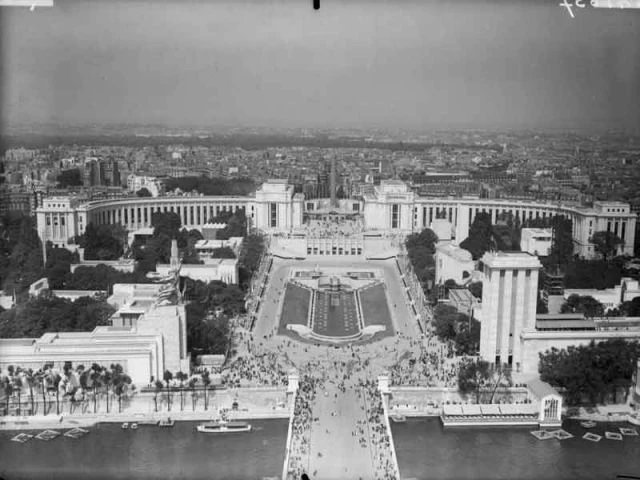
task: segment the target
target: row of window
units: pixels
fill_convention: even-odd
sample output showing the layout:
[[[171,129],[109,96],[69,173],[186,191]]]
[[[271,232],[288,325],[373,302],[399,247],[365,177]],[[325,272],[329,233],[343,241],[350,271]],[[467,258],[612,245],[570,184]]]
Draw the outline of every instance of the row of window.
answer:
[[[333,246],[329,249],[325,250],[321,248],[317,247],[307,247],[307,255],[362,255],[362,248],[358,247],[346,248]]]
[[[225,206],[218,206],[202,207],[187,206],[179,207],[170,206],[158,207],[128,207],[123,209],[111,210],[107,210],[100,212],[98,217],[102,223],[114,223],[118,222],[126,224],[132,223],[137,224],[141,223],[148,224],[151,216],[155,213],[176,213],[181,216],[181,220],[183,224],[201,224],[206,223],[207,219],[211,220],[222,213],[227,212],[236,212],[241,209],[244,210],[244,206],[230,205],[229,207]]]

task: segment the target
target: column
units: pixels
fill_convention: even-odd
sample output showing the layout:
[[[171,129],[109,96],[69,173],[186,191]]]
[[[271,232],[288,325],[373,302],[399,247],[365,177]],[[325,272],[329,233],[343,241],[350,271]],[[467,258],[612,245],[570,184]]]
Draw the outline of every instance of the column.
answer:
[[[512,339],[513,359],[513,367],[517,362],[522,366],[521,353],[521,348],[520,335],[523,329],[523,325],[526,306],[525,302],[521,299],[526,299],[525,292],[526,285],[525,280],[525,270],[514,270],[514,286],[516,293],[516,299],[513,311],[513,326],[512,331],[513,335]]]

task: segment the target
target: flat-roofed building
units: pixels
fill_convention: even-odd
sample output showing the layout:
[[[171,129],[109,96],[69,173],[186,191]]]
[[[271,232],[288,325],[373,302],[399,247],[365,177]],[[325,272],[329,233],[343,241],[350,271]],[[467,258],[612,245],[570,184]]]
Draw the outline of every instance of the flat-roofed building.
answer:
[[[524,252],[493,252],[485,254],[482,258],[484,270],[480,348],[480,355],[483,359],[492,363],[513,365],[518,369],[521,345],[518,340],[522,331],[528,329],[535,329],[537,296],[538,273],[541,265],[537,257]]]
[[[547,256],[551,253],[553,229],[532,228],[522,228],[521,232],[520,249],[524,252],[540,256]]]
[[[465,279],[470,277],[475,268],[475,263],[470,252],[458,246],[451,243],[438,243],[436,246],[435,260],[436,266],[436,276],[435,280],[436,284],[442,284],[452,278],[457,284],[462,284]]]

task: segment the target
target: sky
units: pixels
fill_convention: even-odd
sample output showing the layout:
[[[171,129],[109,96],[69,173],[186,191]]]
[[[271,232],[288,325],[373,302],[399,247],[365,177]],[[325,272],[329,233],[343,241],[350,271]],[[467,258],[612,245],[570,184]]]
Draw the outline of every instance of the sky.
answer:
[[[0,14],[0,117],[3,125],[161,124],[175,127],[256,126],[286,128],[300,127],[441,129],[450,128],[608,128],[640,130],[640,11],[574,9],[575,19],[554,0],[433,1],[383,0],[322,0],[319,12],[312,9],[312,0],[200,0],[55,0],[54,8],[2,8]]]

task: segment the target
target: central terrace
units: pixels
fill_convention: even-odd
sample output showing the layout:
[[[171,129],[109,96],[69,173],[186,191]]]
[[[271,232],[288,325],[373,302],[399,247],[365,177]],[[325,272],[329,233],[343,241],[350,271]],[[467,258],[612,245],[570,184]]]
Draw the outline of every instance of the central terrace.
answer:
[[[325,268],[321,270],[316,266],[314,270],[296,269],[291,270],[285,283],[280,316],[279,333],[291,335],[317,343],[340,343],[366,341],[394,334],[393,326],[382,273],[374,270],[336,268]]]

